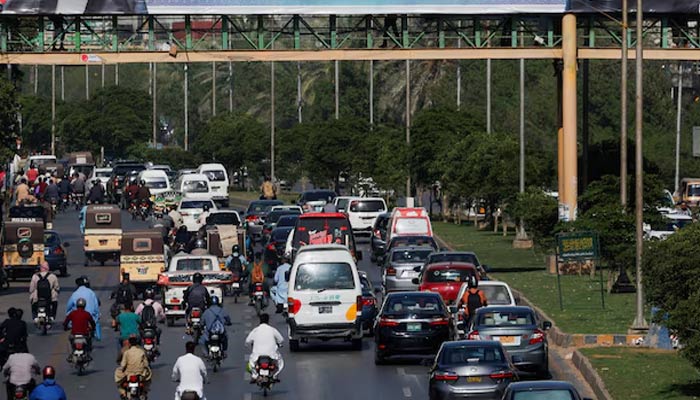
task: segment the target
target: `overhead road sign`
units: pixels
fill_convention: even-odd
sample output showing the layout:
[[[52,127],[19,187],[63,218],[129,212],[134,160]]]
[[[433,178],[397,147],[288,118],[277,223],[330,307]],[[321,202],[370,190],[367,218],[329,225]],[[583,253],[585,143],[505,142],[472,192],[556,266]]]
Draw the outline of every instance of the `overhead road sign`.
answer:
[[[189,15],[244,14],[265,15],[295,14],[312,15],[417,14],[451,14],[474,15],[523,14],[562,14],[566,8],[566,0],[59,0],[6,0],[2,13],[42,15],[105,15],[116,14]]]

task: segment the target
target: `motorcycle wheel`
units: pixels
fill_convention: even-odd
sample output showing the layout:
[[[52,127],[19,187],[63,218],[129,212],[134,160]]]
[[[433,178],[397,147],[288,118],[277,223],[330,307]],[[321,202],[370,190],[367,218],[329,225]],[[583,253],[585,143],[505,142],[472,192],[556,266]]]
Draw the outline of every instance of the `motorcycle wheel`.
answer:
[[[48,325],[45,321],[41,327],[42,335],[46,336],[48,331]]]
[[[85,366],[83,364],[79,364],[77,367],[78,371],[77,372],[78,376],[80,376],[84,375],[85,371]]]
[[[235,302],[237,305],[238,301],[238,294],[234,292],[232,295],[234,300],[234,304]]]
[[[213,372],[217,372],[219,368],[219,362],[217,361],[216,360],[213,364]]]
[[[261,315],[262,311],[262,301],[258,299],[256,299],[255,304],[255,310],[258,317]]]

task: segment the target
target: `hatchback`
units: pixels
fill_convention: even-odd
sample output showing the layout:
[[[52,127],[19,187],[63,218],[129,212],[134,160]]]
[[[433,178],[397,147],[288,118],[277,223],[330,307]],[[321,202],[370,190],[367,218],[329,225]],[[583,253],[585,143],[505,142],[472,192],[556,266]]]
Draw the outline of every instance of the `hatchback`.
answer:
[[[535,313],[530,307],[518,306],[495,306],[477,309],[472,319],[467,337],[470,340],[495,340],[500,342],[511,356],[513,364],[521,371],[535,372],[542,377],[549,377],[548,358],[548,345],[546,332],[551,326],[551,322],[545,321],[540,323]]]
[[[375,321],[375,364],[383,364],[389,357],[397,355],[429,355],[436,354],[443,342],[450,340],[452,336],[450,313],[438,293],[414,292],[402,292],[387,294],[378,316]]]
[[[49,265],[50,271],[59,271],[61,276],[67,276],[67,257],[66,248],[69,247],[69,243],[63,242],[60,236],[57,232],[49,230],[44,232],[44,255],[45,259]]]
[[[419,291],[429,291],[439,293],[447,304],[451,304],[456,302],[458,293],[463,283],[468,282],[473,276],[478,279],[476,267],[472,264],[447,262],[443,263],[432,264],[426,267],[422,271],[419,266],[414,269],[421,272],[420,278],[413,278],[413,283],[419,285]]]
[[[515,370],[500,342],[494,341],[452,341],[443,344],[430,371],[429,388],[429,400],[465,399],[500,399],[506,388],[516,376]]]
[[[431,248],[421,247],[397,247],[392,250],[387,257],[383,269],[383,288],[385,293],[393,291],[414,291],[418,290],[418,285],[413,283],[413,279],[419,277],[419,272],[415,271],[415,267],[420,267],[432,250]]]

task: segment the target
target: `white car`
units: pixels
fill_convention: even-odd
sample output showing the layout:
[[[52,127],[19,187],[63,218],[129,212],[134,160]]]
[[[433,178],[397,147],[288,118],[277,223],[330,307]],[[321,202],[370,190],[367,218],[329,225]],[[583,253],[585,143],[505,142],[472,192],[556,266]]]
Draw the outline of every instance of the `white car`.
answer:
[[[93,185],[92,182],[96,177],[105,188],[106,188],[110,178],[112,174],[113,168],[95,168],[92,175],[88,178],[88,182],[86,182],[87,190],[91,189]]]
[[[187,227],[188,231],[197,231],[201,225],[196,221],[203,212],[203,208],[206,204],[209,208],[210,212],[217,210],[217,209],[212,199],[184,198],[179,202],[178,211],[183,219],[183,224]]]
[[[289,277],[288,300],[289,347],[291,351],[298,351],[300,340],[305,341],[312,338],[324,340],[334,339],[351,340],[353,350],[361,350],[363,333],[361,314],[362,310],[362,288],[356,264],[348,248],[341,245],[309,245],[301,247],[296,255]]]
[[[152,195],[158,195],[167,192],[171,190],[169,179],[165,171],[156,169],[152,169],[148,170],[144,170],[139,173],[138,178],[139,182],[143,181],[148,188]]]
[[[174,190],[181,192],[185,196],[191,198],[206,199],[210,199],[214,196],[211,190],[209,179],[206,175],[195,173],[189,174],[181,175],[173,186]]]
[[[216,163],[209,163],[205,164],[201,164],[198,168],[196,172],[206,176],[210,182],[210,186],[213,200],[223,207],[227,207],[229,200],[229,178],[226,169],[222,164]]]
[[[511,289],[507,283],[501,281],[483,280],[478,283],[478,289],[482,290],[487,299],[488,306],[516,306],[517,302],[515,297],[513,294]],[[463,324],[455,323],[457,337],[463,337],[466,333]],[[462,298],[464,294],[468,289],[468,283],[463,283],[457,297],[457,301]],[[453,318],[458,318],[458,315],[453,315]]]
[[[689,215],[679,213],[675,211],[668,213],[662,213],[662,223],[646,224],[648,223],[643,224],[644,236],[645,240],[664,240],[685,226],[693,223],[692,217]]]
[[[388,210],[384,199],[380,198],[351,198],[345,211],[348,216],[354,234],[363,233],[369,236],[372,232],[372,228],[377,217]]]

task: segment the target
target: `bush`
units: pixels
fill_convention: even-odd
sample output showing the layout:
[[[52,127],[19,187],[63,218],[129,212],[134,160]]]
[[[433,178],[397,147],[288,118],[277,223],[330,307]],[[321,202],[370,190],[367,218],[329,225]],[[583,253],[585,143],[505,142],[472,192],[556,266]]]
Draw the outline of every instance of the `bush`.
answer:
[[[557,200],[551,196],[547,195],[542,189],[535,187],[530,187],[523,193],[519,193],[514,201],[508,208],[507,213],[517,220],[522,219],[526,231],[538,245],[546,249],[553,249],[554,243],[552,234],[554,229],[558,222],[558,207]]]

